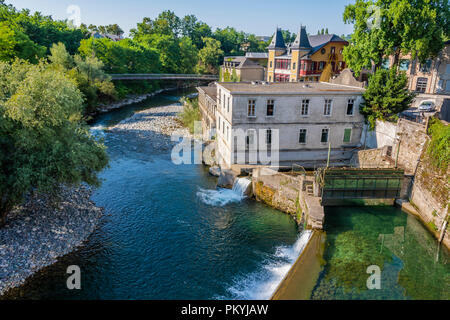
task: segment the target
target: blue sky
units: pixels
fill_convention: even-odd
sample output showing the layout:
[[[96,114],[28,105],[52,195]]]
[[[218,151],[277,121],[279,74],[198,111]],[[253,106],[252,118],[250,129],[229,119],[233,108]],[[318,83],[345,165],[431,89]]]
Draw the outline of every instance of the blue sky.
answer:
[[[5,0],[19,9],[28,8],[33,11],[39,11],[46,15],[50,15],[58,19],[68,18],[67,9],[70,5],[78,5],[81,10],[81,23],[103,25],[117,23],[127,32],[145,17],[155,18],[162,10],[171,10],[181,17],[188,14],[195,14],[199,20],[204,21],[214,28],[230,26],[240,30],[258,35],[272,36],[277,25],[295,32],[301,24],[306,25],[308,32],[315,34],[320,28],[329,28],[330,33],[340,34],[348,34],[352,32],[352,26],[344,24],[342,20],[342,15],[345,5],[354,2],[354,0],[275,0],[271,1],[261,0],[227,0],[223,1],[203,0],[54,0]]]

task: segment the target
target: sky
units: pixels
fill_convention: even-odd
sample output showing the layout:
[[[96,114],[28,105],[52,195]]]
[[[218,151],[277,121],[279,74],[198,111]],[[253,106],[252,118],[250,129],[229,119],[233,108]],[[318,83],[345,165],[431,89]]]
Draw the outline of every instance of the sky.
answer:
[[[229,26],[245,32],[261,36],[272,36],[277,26],[295,32],[299,29],[299,25],[306,25],[309,33],[316,34],[319,29],[328,28],[330,33],[340,34],[350,34],[353,29],[352,25],[345,25],[342,19],[342,14],[346,5],[356,0],[224,0],[220,1],[208,0],[6,0],[5,2],[13,5],[19,9],[27,8],[33,11],[39,11],[45,15],[50,15],[57,19],[65,19],[70,16],[67,12],[68,7],[76,4],[80,9],[81,22],[86,24],[105,25],[117,23],[126,33],[145,17],[155,18],[161,12],[165,10],[172,10],[180,17],[193,13],[198,19],[208,24],[214,29],[218,27],[223,28]]]

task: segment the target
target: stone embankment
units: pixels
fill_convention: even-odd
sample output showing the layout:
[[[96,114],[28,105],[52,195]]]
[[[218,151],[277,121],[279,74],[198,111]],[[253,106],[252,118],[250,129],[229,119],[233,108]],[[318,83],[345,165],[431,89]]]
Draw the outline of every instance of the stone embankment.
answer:
[[[27,278],[39,270],[56,262],[58,258],[70,253],[84,242],[95,229],[102,214],[103,210],[90,201],[91,190],[83,186],[78,188],[63,187],[59,196],[59,201],[55,202],[47,196],[39,195],[30,195],[22,206],[17,207],[7,218],[6,225],[0,229],[0,296],[8,290],[24,283]]]

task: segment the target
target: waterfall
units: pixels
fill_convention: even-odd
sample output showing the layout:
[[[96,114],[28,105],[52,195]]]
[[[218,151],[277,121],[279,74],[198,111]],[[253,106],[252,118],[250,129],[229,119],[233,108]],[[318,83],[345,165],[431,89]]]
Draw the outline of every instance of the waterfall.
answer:
[[[219,188],[215,190],[207,190],[200,188],[197,194],[201,201],[209,205],[214,206],[218,206],[222,207],[230,203],[234,203],[242,201],[245,197],[251,184],[251,180],[247,178],[239,178],[234,181],[232,190]]]
[[[245,197],[247,193],[249,187],[251,183],[251,180],[247,178],[237,178],[234,182],[232,190],[243,197]]]
[[[214,298],[225,300],[266,300],[270,299],[279,285],[285,277],[300,255],[308,243],[312,235],[312,230],[306,230],[301,232],[295,243],[291,246],[283,246],[277,247],[274,254],[263,263],[259,269],[247,275],[237,277],[231,287],[227,289],[229,296],[219,296]]]

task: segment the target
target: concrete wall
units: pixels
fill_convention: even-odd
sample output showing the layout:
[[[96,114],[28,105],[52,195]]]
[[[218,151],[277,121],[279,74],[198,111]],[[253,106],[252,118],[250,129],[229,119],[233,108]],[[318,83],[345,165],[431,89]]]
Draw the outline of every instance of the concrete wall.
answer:
[[[362,143],[368,148],[381,148],[385,146],[394,146],[395,142],[397,127],[396,123],[392,123],[387,121],[381,121],[377,120],[374,130],[369,130],[367,126],[365,126],[364,133],[362,137]]]

